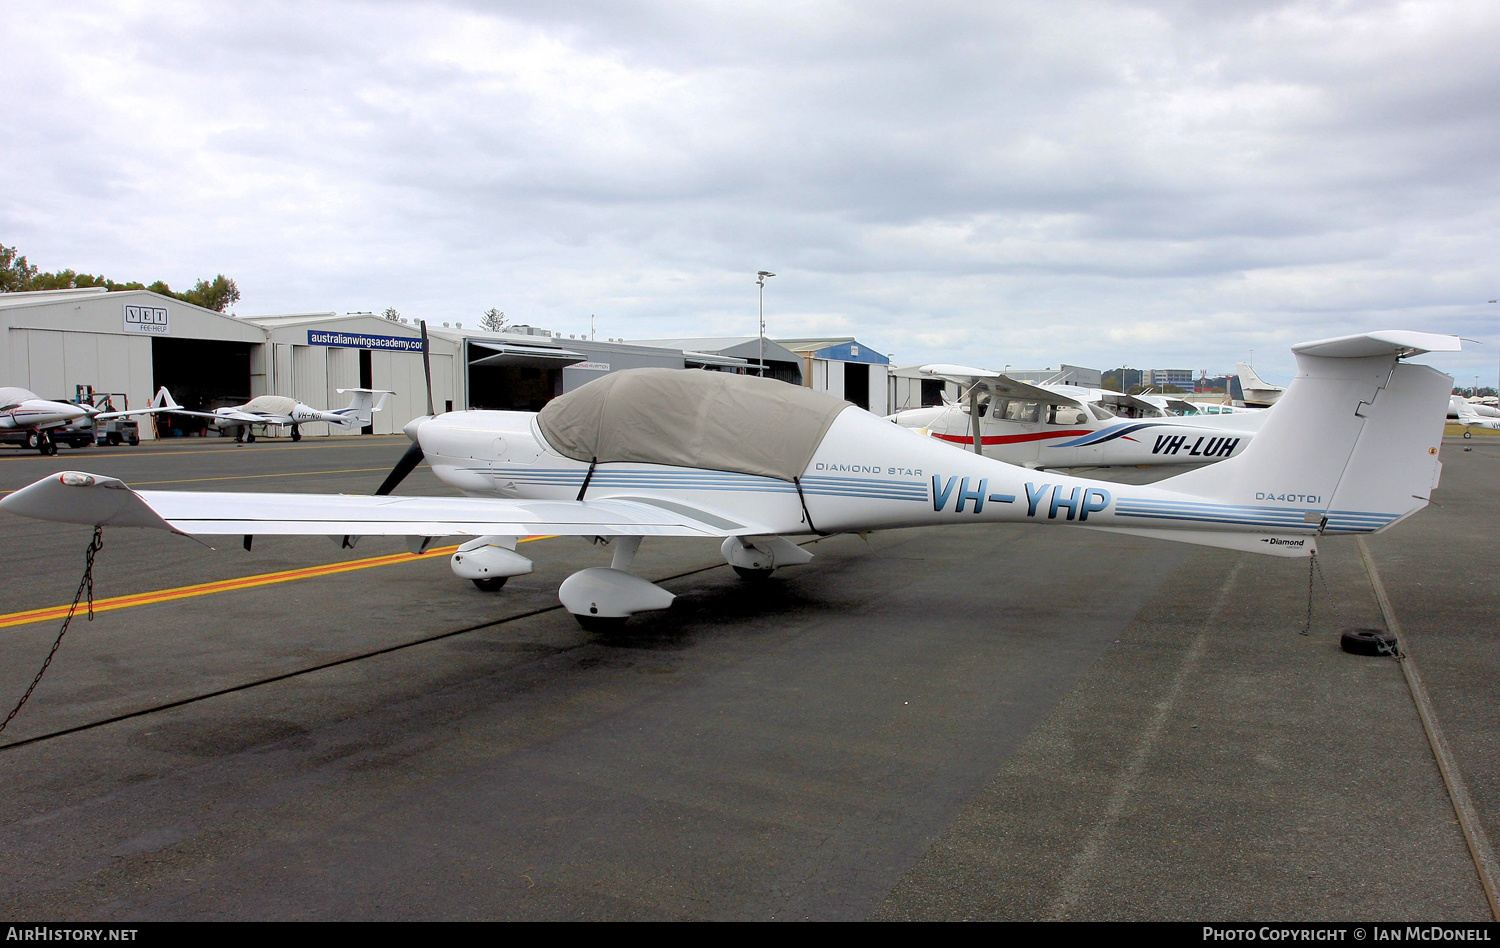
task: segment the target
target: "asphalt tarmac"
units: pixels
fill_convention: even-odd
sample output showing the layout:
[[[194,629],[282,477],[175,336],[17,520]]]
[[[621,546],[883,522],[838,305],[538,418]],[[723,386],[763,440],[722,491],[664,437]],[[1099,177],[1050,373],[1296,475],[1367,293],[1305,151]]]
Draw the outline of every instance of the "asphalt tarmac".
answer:
[[[366,541],[350,552],[321,539],[269,538],[215,549],[154,531],[107,530],[95,573],[96,598],[139,597],[74,623],[45,679],[0,740],[0,914],[11,920],[277,919],[894,919],[1489,920],[1489,908],[1397,661],[1340,652],[1339,629],[1383,623],[1354,539],[1325,539],[1311,633],[1305,636],[1307,563],[1073,530],[1018,525],[895,531],[817,541],[814,562],[755,585],[738,580],[709,541],[647,541],[635,569],[679,595],[670,611],[636,617],[618,636],[586,634],[556,602],[556,586],[575,569],[608,563],[611,550],[560,537],[523,544],[537,569],[489,595],[452,576],[444,555],[412,558],[397,541]],[[1437,504],[1367,543],[1489,839],[1500,831],[1500,697],[1495,693],[1499,439],[1448,439]],[[0,450],[0,491],[67,468],[164,488],[371,492],[406,446],[404,438],[361,437],[247,444],[200,440],[39,455]],[[60,616],[20,623],[13,613],[68,604],[78,583],[89,531],[0,517],[0,715],[24,692],[57,634]],[[400,492],[447,493],[424,466]]]

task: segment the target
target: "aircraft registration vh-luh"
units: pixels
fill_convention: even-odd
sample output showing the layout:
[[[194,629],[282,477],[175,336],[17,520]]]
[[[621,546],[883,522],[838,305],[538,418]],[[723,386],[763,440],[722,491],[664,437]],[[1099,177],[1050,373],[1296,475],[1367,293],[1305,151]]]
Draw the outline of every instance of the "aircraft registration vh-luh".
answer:
[[[553,400],[540,413],[465,410],[416,419],[405,429],[413,444],[374,496],[132,490],[118,479],[73,471],[51,475],[0,500],[0,507],[17,515],[73,524],[153,528],[195,536],[252,535],[406,536],[415,551],[444,536],[472,536],[450,560],[455,574],[492,589],[533,567],[514,547],[521,536],[544,534],[605,538],[615,543],[612,564],[574,572],[559,587],[559,600],[586,628],[612,628],[634,613],[668,607],[674,594],[628,571],[644,537],[694,537],[719,539],[725,560],[748,578],[812,560],[812,553],[787,538],[927,525],[1018,523],[1079,527],[1287,557],[1309,557],[1322,536],[1381,532],[1425,506],[1440,472],[1438,454],[1453,379],[1433,368],[1402,361],[1413,354],[1460,349],[1458,337],[1388,330],[1296,345],[1299,374],[1254,439],[1239,455],[1144,487],[1025,469],[927,438],[835,398],[774,380],[701,371],[646,369],[615,372]],[[465,497],[396,496],[389,493],[424,458],[438,478]]]

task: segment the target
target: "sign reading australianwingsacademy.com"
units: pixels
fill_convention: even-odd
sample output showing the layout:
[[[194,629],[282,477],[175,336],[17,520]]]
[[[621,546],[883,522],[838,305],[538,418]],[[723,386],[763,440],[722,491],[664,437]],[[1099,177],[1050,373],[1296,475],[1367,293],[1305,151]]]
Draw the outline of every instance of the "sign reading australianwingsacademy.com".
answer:
[[[403,351],[421,351],[422,343],[420,338],[312,330],[308,330],[308,345]]]

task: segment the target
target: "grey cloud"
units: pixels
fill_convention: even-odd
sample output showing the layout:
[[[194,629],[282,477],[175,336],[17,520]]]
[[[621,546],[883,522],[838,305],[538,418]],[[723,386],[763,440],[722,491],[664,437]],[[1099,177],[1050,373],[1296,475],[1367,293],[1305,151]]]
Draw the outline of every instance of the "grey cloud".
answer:
[[[1481,300],[1495,297],[1497,14],[1482,3],[1129,3],[732,5],[382,2],[145,8],[56,29],[40,4],[26,50],[0,67],[0,78],[28,89],[20,130],[0,152],[37,186],[0,215],[5,240],[70,266],[139,274],[233,272],[246,291],[243,311],[385,307],[446,319],[498,305],[522,319],[577,330],[592,312],[608,314],[611,335],[660,336],[753,318],[755,268],[777,269],[766,303],[781,332],[842,324],[904,360],[1118,364],[1180,359],[1218,371],[1253,347],[1270,372],[1291,367],[1286,343],[1379,322],[1496,337]],[[118,81],[103,89],[80,73],[60,35],[82,44]],[[1491,354],[1473,353],[1456,365],[1493,365]]]

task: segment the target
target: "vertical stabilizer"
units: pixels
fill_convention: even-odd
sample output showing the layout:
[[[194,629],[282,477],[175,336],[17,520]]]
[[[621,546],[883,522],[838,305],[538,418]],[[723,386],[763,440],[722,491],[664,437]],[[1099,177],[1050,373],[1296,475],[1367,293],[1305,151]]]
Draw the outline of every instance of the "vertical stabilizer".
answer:
[[[350,405],[336,413],[346,419],[340,423],[348,425],[368,426],[373,423],[373,413],[383,409],[392,392],[385,390],[379,390],[361,388],[337,389],[339,393],[352,393]],[[376,395],[380,396],[379,401],[374,400]]]
[[[1300,371],[1268,416],[1263,427],[1242,455],[1159,482],[1159,487],[1205,497],[1222,504],[1301,513],[1305,522],[1319,525],[1324,533],[1362,533],[1379,531],[1425,506],[1440,470],[1438,456],[1453,379],[1429,367],[1400,363],[1402,357],[1429,351],[1454,351],[1461,348],[1457,337],[1422,333],[1388,331],[1316,341],[1293,347]]]
[[[1242,362],[1237,362],[1236,367],[1242,390],[1252,390],[1276,392],[1284,391],[1283,387],[1272,385],[1262,380],[1250,365]]]

